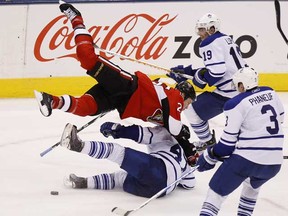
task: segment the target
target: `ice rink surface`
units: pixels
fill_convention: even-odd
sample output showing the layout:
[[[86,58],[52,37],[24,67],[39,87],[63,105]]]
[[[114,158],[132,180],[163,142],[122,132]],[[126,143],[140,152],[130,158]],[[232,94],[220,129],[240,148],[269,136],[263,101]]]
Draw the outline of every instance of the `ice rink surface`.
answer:
[[[56,110],[50,117],[46,118],[40,114],[36,100],[32,99],[0,99],[0,175],[0,216],[76,216],[91,215],[100,216],[111,215],[111,209],[116,206],[127,209],[136,208],[148,199],[128,194],[119,189],[107,191],[95,190],[78,190],[67,188],[63,185],[63,178],[71,173],[83,176],[88,176],[106,172],[113,172],[119,169],[118,166],[107,160],[97,160],[82,154],[76,153],[60,147],[56,148],[43,157],[38,154],[59,141],[64,126],[69,122],[80,127],[94,118],[90,117],[79,117]],[[169,195],[153,201],[134,214],[141,216],[164,216],[172,215],[191,216],[198,215],[208,188],[208,183],[216,168],[203,173],[195,172],[197,183],[193,190],[187,191],[179,188]],[[288,215],[288,159],[285,159],[280,173],[262,188],[254,212],[254,216],[283,216]],[[82,140],[114,141],[111,139],[107,139],[99,133],[99,126],[106,121],[120,122],[117,112],[111,112],[94,123],[78,134]],[[236,215],[239,197],[241,188],[238,189],[228,197],[222,207],[219,215],[226,216]],[[285,135],[284,154],[288,156],[288,140],[287,136],[288,124],[287,114],[288,110],[288,93],[279,93],[286,108],[286,116],[284,125]],[[210,121],[210,126],[215,129],[217,140],[221,135],[224,123],[224,116],[220,115]],[[145,151],[145,147],[127,140],[115,140],[120,144]],[[121,123],[127,125],[135,123],[146,124],[134,119],[127,119]],[[59,191],[59,196],[50,195],[50,191]],[[196,140],[193,131],[191,140]]]

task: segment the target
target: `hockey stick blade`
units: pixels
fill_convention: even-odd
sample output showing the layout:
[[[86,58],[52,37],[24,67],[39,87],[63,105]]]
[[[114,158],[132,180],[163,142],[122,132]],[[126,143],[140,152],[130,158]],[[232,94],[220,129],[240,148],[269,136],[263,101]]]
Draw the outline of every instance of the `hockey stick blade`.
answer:
[[[281,25],[281,13],[279,0],[275,0],[274,2],[275,6],[276,16],[276,24],[279,31],[286,44],[288,45],[288,40],[283,31]]]
[[[288,158],[287,154],[286,156],[283,156],[283,159],[288,159]]]
[[[111,211],[116,214],[119,215],[124,216],[131,215],[129,214],[133,212],[133,210],[126,210],[118,207],[114,207]]]
[[[93,123],[99,118],[100,118],[108,113],[109,111],[101,113],[100,114],[90,121],[78,129],[77,128],[77,133],[81,131]],[[57,143],[47,149],[40,153],[41,158],[42,157],[52,150],[59,145],[60,145],[60,142],[57,142]]]

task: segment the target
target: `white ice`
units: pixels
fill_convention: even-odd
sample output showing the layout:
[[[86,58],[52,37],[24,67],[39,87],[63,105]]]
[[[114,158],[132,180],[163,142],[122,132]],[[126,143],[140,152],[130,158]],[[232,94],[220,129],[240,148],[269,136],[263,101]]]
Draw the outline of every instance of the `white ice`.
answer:
[[[69,122],[79,127],[90,121],[92,117],[81,117],[55,110],[50,118],[43,117],[39,112],[37,102],[33,99],[0,99],[0,105],[0,216],[69,216],[92,215],[100,216],[111,215],[111,209],[116,206],[127,209],[134,209],[147,200],[146,198],[137,197],[117,189],[108,191],[94,190],[78,190],[67,188],[63,185],[63,178],[71,173],[83,176],[88,176],[106,172],[112,172],[120,168],[108,160],[97,160],[81,154],[72,152],[61,147],[56,148],[43,157],[38,154],[59,141],[64,125]],[[154,200],[134,214],[139,216],[148,215],[162,216],[173,215],[189,216],[198,215],[207,191],[210,178],[216,169],[202,173],[196,172],[197,184],[195,189],[189,191],[178,189],[166,197]],[[255,216],[281,216],[288,215],[288,191],[287,186],[288,178],[288,159],[285,159],[280,173],[262,188],[254,213]],[[97,121],[78,134],[84,140],[90,140],[113,141],[113,139],[107,139],[99,133],[99,126],[106,121],[120,121],[116,112],[112,112]],[[241,187],[228,197],[222,207],[219,215],[227,216],[236,215],[239,196]],[[221,135],[225,118],[221,115],[210,121],[211,128],[215,128],[217,139]],[[279,93],[286,108],[286,117],[284,127],[287,135],[288,93]],[[116,140],[120,144],[145,151],[144,147],[127,140]],[[142,122],[132,119],[127,119],[121,123],[129,124]],[[285,137],[284,155],[288,155],[287,137]],[[59,196],[50,195],[50,191],[59,191]],[[197,138],[192,132],[192,140]]]

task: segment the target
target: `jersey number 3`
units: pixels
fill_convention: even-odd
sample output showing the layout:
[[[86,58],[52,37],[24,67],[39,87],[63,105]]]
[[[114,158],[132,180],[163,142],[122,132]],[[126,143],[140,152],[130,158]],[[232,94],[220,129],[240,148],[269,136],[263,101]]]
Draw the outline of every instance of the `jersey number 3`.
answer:
[[[270,116],[270,120],[273,124],[274,122],[274,127],[266,127],[266,130],[271,134],[277,134],[279,130],[279,125],[277,119],[277,115],[275,109],[270,105],[264,105],[261,110],[262,115],[263,114],[265,114],[269,111],[273,114],[271,115]]]

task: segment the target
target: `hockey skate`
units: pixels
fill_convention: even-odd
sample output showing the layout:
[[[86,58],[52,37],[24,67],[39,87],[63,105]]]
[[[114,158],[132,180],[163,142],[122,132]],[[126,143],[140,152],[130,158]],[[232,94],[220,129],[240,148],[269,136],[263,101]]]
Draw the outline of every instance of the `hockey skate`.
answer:
[[[74,174],[70,174],[69,176],[64,178],[64,185],[67,187],[78,188],[80,189],[87,188],[87,178],[81,177],[79,177]]]
[[[84,144],[81,139],[80,140],[77,134],[77,130],[76,126],[69,123],[67,123],[62,134],[61,140],[60,143],[61,146],[69,149],[70,150],[78,152],[81,152],[84,146]]]
[[[77,16],[81,16],[81,14],[75,7],[70,4],[63,2],[64,3],[60,2],[60,6],[59,7],[61,12],[65,14],[70,21],[71,21]]]
[[[47,117],[51,115],[52,113],[52,104],[53,100],[52,96],[44,92],[39,92],[35,90],[34,89],[34,94],[39,106],[41,112],[43,116]]]
[[[206,147],[212,146],[216,144],[215,132],[216,131],[212,130],[212,138],[208,141],[207,142],[197,141],[193,142],[193,144],[196,148],[196,151],[200,154],[206,149],[208,148]]]

